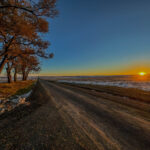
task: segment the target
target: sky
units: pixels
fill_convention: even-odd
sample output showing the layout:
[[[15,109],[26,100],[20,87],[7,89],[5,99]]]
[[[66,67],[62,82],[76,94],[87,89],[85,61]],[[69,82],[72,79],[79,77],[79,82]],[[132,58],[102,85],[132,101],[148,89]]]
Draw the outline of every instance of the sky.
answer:
[[[109,75],[117,75],[136,74],[141,71],[146,71],[144,72],[150,73],[150,9],[150,0],[57,0],[57,8],[59,11],[59,15],[53,19],[49,19],[50,25],[50,31],[44,37],[45,39],[50,41],[51,45],[48,49],[49,52],[53,52],[55,56],[53,59],[47,60],[41,59],[42,66],[42,70],[39,75]]]

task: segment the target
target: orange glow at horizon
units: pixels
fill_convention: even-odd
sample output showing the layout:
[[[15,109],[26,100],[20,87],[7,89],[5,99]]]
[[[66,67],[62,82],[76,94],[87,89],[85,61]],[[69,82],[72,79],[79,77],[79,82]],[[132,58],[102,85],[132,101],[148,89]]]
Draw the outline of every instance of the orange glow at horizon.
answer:
[[[139,72],[140,77],[141,76],[145,76],[146,74],[146,72]]]

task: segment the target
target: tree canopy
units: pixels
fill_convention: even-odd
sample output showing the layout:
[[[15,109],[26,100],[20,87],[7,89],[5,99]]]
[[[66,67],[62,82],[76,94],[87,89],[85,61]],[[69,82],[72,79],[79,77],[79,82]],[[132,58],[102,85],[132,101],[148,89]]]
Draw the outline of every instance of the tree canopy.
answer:
[[[46,41],[42,39],[41,34],[46,34],[49,30],[49,22],[47,21],[47,17],[51,17],[52,18],[58,14],[58,12],[56,9],[56,0],[39,0],[35,1],[31,0],[1,0],[0,3],[0,57],[0,74],[7,63],[7,67],[9,63],[9,62],[13,62],[13,60],[19,60],[22,64],[21,60],[22,60],[27,57],[34,58],[35,63],[38,58],[35,57],[51,58],[53,57],[53,53],[47,53],[47,49],[50,44],[49,41]],[[31,60],[32,64],[34,63]]]

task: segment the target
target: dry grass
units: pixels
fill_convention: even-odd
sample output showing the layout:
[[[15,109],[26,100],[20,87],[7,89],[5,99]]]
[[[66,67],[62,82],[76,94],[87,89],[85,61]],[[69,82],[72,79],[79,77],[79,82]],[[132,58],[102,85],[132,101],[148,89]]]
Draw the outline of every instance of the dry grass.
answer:
[[[29,80],[27,81],[17,81],[19,82],[8,84],[10,83],[0,83],[0,98],[7,98],[17,94],[18,95],[25,93],[30,89],[31,89],[32,86],[35,81]]]

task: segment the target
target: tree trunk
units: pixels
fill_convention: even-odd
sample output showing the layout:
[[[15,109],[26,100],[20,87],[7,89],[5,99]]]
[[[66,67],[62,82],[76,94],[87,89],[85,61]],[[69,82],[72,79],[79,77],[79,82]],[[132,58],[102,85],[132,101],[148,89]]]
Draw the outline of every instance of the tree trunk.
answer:
[[[22,71],[22,81],[25,81],[25,75],[26,77],[25,72],[25,71]]]
[[[26,70],[22,69],[22,80],[25,81],[27,80],[30,70]]]
[[[14,82],[17,82],[17,73],[15,71],[14,76]]]
[[[10,71],[7,75],[8,81],[8,83],[12,83],[12,77]]]
[[[29,73],[29,71],[27,71],[25,76],[25,80],[27,80]]]
[[[15,71],[14,76],[14,82],[17,82],[17,73]]]
[[[2,60],[0,64],[0,75],[6,63],[7,57],[7,55],[5,55]]]
[[[14,78],[14,82],[18,81],[17,80],[17,67],[15,67]]]
[[[25,73],[24,80],[25,81],[26,81],[28,77],[27,73],[26,75]]]
[[[10,63],[7,63],[7,69],[6,67],[7,73],[7,75],[8,83],[12,83],[11,68],[9,64]]]
[[[11,44],[13,41],[15,37],[13,36],[10,40],[8,44],[5,48],[5,53],[2,60],[0,64],[0,75],[6,63],[8,55],[7,52],[8,52],[9,48],[11,45]]]
[[[25,75],[23,73],[22,80],[23,81],[25,81]]]

